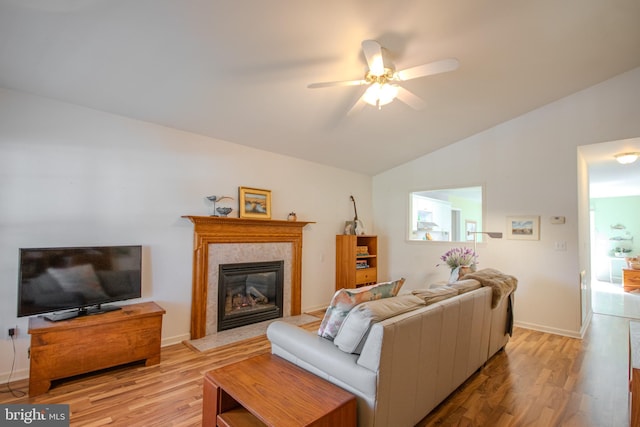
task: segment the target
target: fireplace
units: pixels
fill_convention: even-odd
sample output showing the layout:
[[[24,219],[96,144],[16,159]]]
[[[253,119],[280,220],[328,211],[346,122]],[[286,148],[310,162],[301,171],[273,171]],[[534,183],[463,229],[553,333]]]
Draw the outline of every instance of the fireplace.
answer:
[[[218,290],[209,287],[218,285],[219,264],[245,262],[249,261],[254,262],[285,260],[284,275],[284,308],[283,316],[293,316],[301,313],[302,263],[302,229],[313,222],[194,216],[183,216],[194,224],[192,308],[191,313],[191,340],[217,333],[218,307]]]
[[[221,331],[267,320],[275,319],[283,316],[283,282],[284,261],[219,264],[218,287],[218,317],[217,330]]]

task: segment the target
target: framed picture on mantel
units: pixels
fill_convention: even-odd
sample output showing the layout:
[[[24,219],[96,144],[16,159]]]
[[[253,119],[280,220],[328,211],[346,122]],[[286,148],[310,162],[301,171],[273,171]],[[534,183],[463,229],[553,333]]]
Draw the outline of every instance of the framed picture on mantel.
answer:
[[[244,187],[239,187],[239,217],[242,218],[267,219],[271,219],[271,191],[267,190]]]

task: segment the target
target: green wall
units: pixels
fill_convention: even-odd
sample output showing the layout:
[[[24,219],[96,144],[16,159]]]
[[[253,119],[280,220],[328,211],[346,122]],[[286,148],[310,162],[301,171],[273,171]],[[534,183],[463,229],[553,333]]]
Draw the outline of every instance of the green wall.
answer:
[[[617,246],[624,247],[631,249],[633,255],[637,255],[640,248],[640,196],[629,196],[627,197],[595,198],[591,199],[591,208],[593,211],[594,224],[596,235],[596,249],[599,254],[610,251]],[[610,227],[619,224],[625,226],[625,229],[614,229]],[[614,240],[616,237],[626,239],[632,238],[634,240]]]

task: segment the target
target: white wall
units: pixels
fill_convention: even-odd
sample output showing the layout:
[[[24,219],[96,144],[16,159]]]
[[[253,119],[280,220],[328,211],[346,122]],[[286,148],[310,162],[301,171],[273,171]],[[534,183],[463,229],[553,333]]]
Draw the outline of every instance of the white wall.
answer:
[[[210,215],[212,206],[204,198],[209,195],[232,195],[236,208],[238,186],[247,186],[272,190],[272,218],[285,220],[288,213],[295,210],[300,220],[317,221],[304,228],[302,308],[308,310],[325,306],[334,292],[335,235],[343,230],[344,221],[353,217],[353,207],[348,195],[353,194],[358,202],[359,214],[371,229],[371,181],[370,177],[212,139],[177,130],[46,99],[0,89],[0,378],[3,382],[11,368],[12,346],[6,335],[7,328],[18,325],[16,374],[11,379],[27,376],[28,319],[17,317],[18,248],[53,246],[143,244],[143,300],[154,300],[166,309],[163,328],[163,344],[177,342],[188,337],[190,320],[193,226],[180,215]]]
[[[583,253],[588,246],[588,227],[579,211],[578,189],[585,181],[578,174],[577,146],[640,136],[640,72],[639,68],[538,109],[488,130],[374,177],[373,190],[376,229],[381,238],[381,270],[384,275],[406,278],[405,290],[421,287],[447,278],[445,267],[435,267],[442,252],[460,244],[404,241],[409,191],[456,186],[485,185],[486,204],[485,231],[506,231],[506,217],[512,215],[539,215],[541,219],[540,241],[499,240],[489,239],[478,246],[481,267],[493,267],[518,277],[519,287],[516,296],[515,320],[521,326],[572,336],[580,336],[582,323],[579,272],[589,266]],[[550,216],[566,216],[566,225],[550,225]],[[566,242],[567,251],[554,251],[555,242]],[[589,196],[587,192],[581,191],[581,199]],[[579,206],[589,206],[582,199]]]
[[[209,215],[210,207],[203,198],[211,194],[236,196],[238,186],[251,186],[273,190],[273,218],[284,219],[289,211],[297,211],[299,219],[317,221],[304,229],[302,308],[306,310],[323,307],[333,294],[335,234],[341,232],[344,220],[353,217],[350,193],[358,200],[359,214],[371,231],[380,235],[380,280],[403,276],[407,278],[406,290],[448,278],[448,271],[435,265],[452,243],[405,242],[409,191],[440,186],[485,184],[486,207],[485,230],[505,232],[506,215],[541,215],[541,241],[490,240],[478,245],[481,267],[495,267],[520,278],[515,316],[518,325],[569,335],[580,335],[579,271],[585,268],[582,251],[589,231],[579,221],[577,146],[640,136],[640,69],[637,69],[374,177],[373,185],[369,177],[89,109],[0,89],[0,381],[5,380],[11,367],[12,347],[5,330],[18,324],[16,378],[27,376],[27,319],[16,319],[18,247],[67,245],[144,244],[144,300],[154,300],[167,309],[163,332],[164,344],[188,337],[190,308],[192,225],[180,215]],[[549,216],[566,215],[566,225],[550,225]],[[567,241],[567,252],[553,251],[556,241]]]

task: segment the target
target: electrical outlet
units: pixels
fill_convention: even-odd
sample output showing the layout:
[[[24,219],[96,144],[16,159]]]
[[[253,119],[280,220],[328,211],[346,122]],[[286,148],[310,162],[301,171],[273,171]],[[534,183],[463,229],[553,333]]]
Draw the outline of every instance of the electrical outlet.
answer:
[[[10,338],[14,338],[14,340],[17,336],[17,325],[16,327],[10,328],[8,328],[8,337]]]

